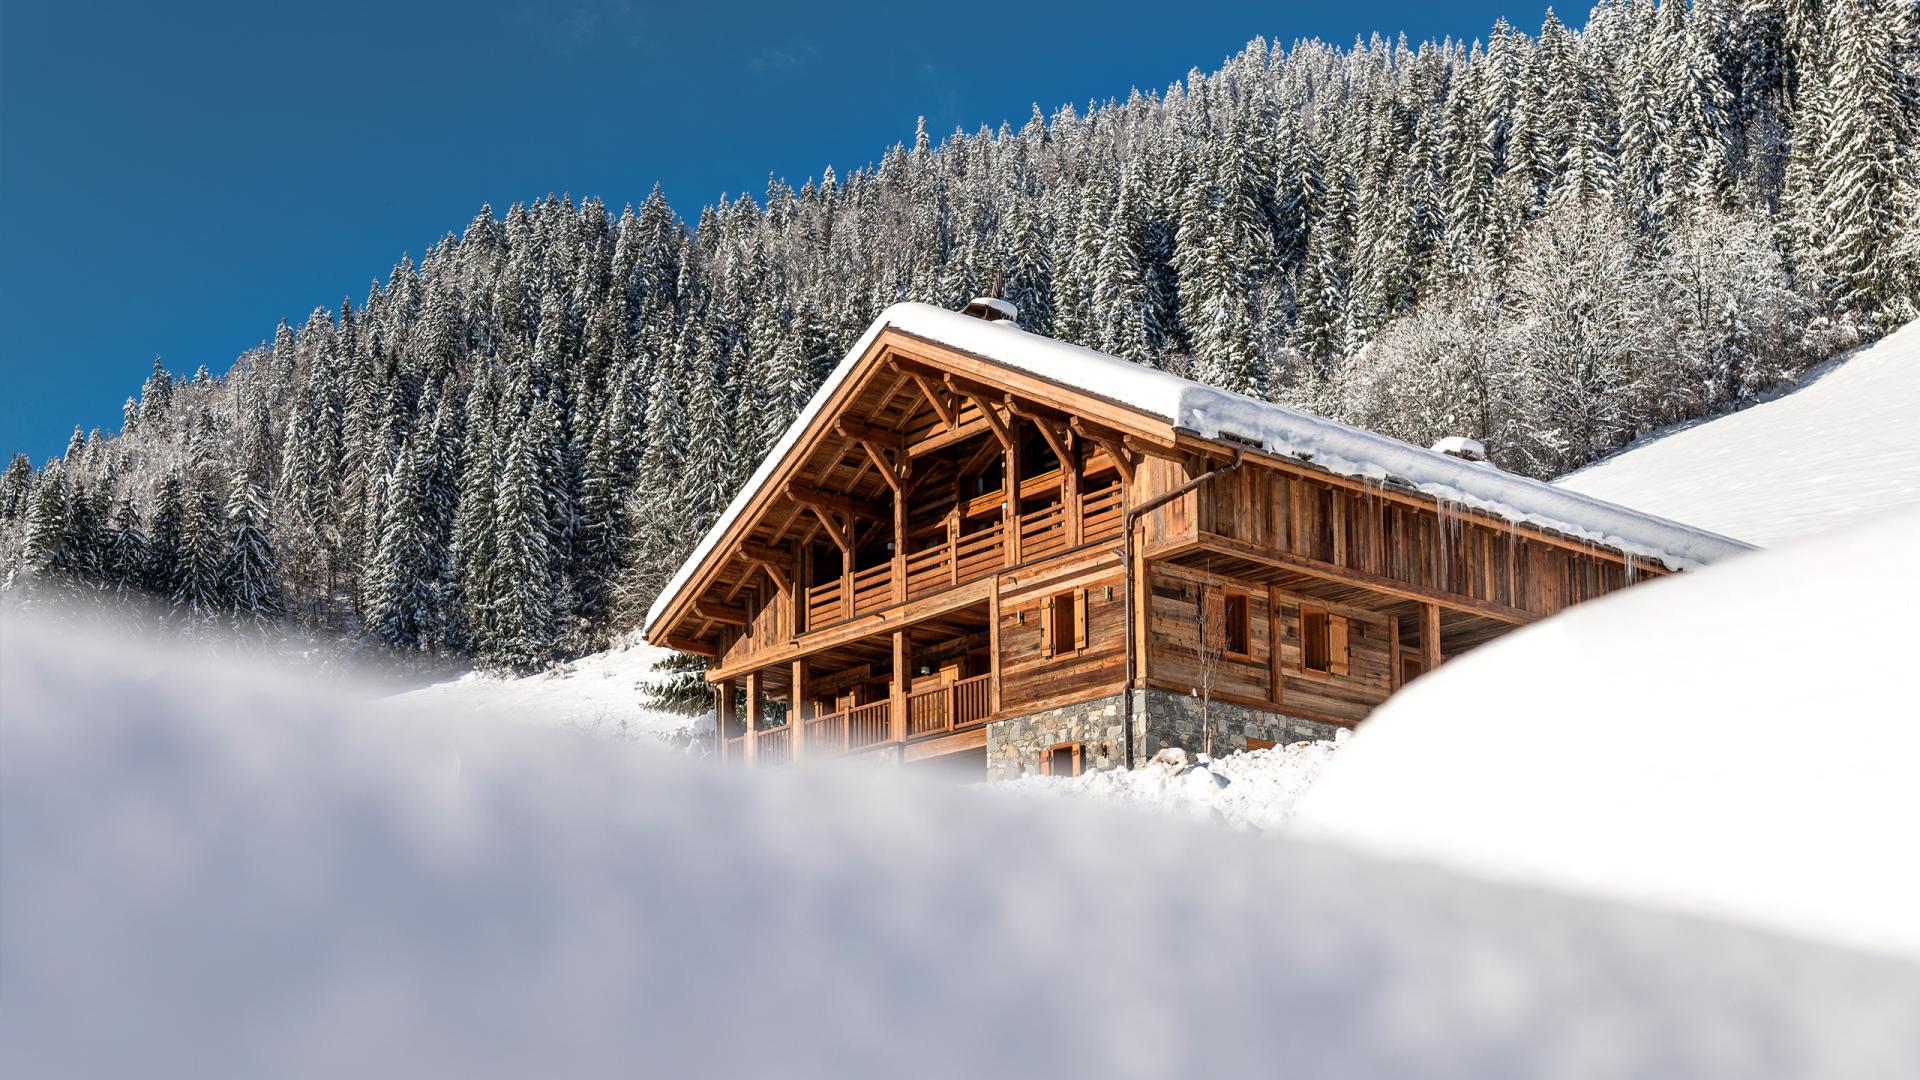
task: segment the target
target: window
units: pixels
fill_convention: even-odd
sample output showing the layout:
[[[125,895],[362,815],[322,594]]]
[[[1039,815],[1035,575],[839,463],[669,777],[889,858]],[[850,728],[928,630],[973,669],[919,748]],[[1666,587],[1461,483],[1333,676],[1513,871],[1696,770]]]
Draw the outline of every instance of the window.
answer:
[[[1275,740],[1248,736],[1244,739],[1246,743],[1246,751],[1250,752],[1258,750],[1273,749],[1276,745]]]
[[[1042,657],[1073,653],[1085,647],[1087,642],[1087,590],[1079,589],[1055,594],[1042,604]]]
[[[1231,656],[1250,658],[1250,606],[1248,597],[1245,593],[1229,592],[1224,597],[1224,651]]]
[[[1322,609],[1302,607],[1300,613],[1302,666],[1305,671],[1345,676],[1349,672],[1348,635],[1348,622],[1344,617],[1331,614]]]
[[[1080,775],[1082,758],[1080,743],[1060,743],[1049,747],[1041,756],[1041,772],[1045,775],[1069,777]]]

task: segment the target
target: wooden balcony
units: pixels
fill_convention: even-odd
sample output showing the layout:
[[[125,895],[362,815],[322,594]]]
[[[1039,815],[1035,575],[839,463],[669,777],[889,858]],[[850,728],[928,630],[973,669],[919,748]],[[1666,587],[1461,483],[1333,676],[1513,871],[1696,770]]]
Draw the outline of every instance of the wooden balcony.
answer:
[[[907,740],[911,741],[944,735],[985,723],[991,716],[991,675],[982,675],[910,693],[905,700]],[[800,721],[801,754],[808,758],[842,755],[893,743],[893,702],[882,701]],[[789,765],[795,760],[795,723],[723,739],[718,752],[725,763],[765,768]]]
[[[1008,523],[997,522],[975,531],[951,536],[946,542],[909,553],[904,557],[904,589],[895,590],[893,563],[884,563],[804,590],[802,632],[821,630],[882,609],[902,600],[911,601],[984,578],[1007,566]],[[1068,504],[1056,503],[1021,514],[1014,524],[1020,539],[1020,562],[1026,563],[1050,557],[1070,547]],[[1124,494],[1118,482],[1079,497],[1080,544],[1118,537],[1123,524]]]
[[[991,715],[991,675],[982,675],[908,694],[906,699],[907,719],[907,735],[909,739],[943,734],[983,722]]]

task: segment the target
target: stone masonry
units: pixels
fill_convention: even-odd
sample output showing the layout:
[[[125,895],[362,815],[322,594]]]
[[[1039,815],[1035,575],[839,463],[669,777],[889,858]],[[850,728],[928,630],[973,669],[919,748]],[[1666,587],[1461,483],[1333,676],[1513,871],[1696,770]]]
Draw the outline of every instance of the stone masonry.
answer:
[[[991,723],[987,730],[987,764],[990,777],[1009,778],[1039,773],[1041,757],[1051,746],[1075,742],[1082,747],[1082,768],[1086,771],[1124,766],[1121,696],[1112,695]],[[1156,689],[1135,691],[1135,764],[1141,764],[1161,749],[1175,746],[1197,754],[1205,745],[1200,698]],[[1246,749],[1249,737],[1280,744],[1333,738],[1339,726],[1216,700],[1205,710],[1212,729],[1211,750],[1217,757]]]

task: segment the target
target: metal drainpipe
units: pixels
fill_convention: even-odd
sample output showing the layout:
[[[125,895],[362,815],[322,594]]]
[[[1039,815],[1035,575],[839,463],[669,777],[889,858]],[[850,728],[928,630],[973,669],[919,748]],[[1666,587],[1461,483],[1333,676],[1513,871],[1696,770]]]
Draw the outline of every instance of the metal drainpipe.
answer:
[[[1125,672],[1123,691],[1123,741],[1125,748],[1123,758],[1127,769],[1134,768],[1133,716],[1136,673],[1134,606],[1135,564],[1133,553],[1134,531],[1139,518],[1192,491],[1216,477],[1239,468],[1244,462],[1244,453],[1236,449],[1231,463],[1208,471],[1159,496],[1127,511],[1123,521],[1123,543],[1120,549],[1124,564],[1124,607],[1126,622],[1124,638]]]

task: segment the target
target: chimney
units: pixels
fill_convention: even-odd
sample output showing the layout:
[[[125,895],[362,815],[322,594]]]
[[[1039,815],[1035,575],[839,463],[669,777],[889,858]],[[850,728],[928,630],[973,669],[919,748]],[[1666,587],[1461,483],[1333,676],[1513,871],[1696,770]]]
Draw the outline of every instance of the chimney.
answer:
[[[996,297],[983,297],[975,297],[963,307],[962,313],[991,322],[1007,321],[1016,323],[1019,314],[1017,306],[1010,302]]]
[[[1479,441],[1461,436],[1450,436],[1441,439],[1431,446],[1432,451],[1475,463],[1485,463],[1487,459],[1484,445]]]

